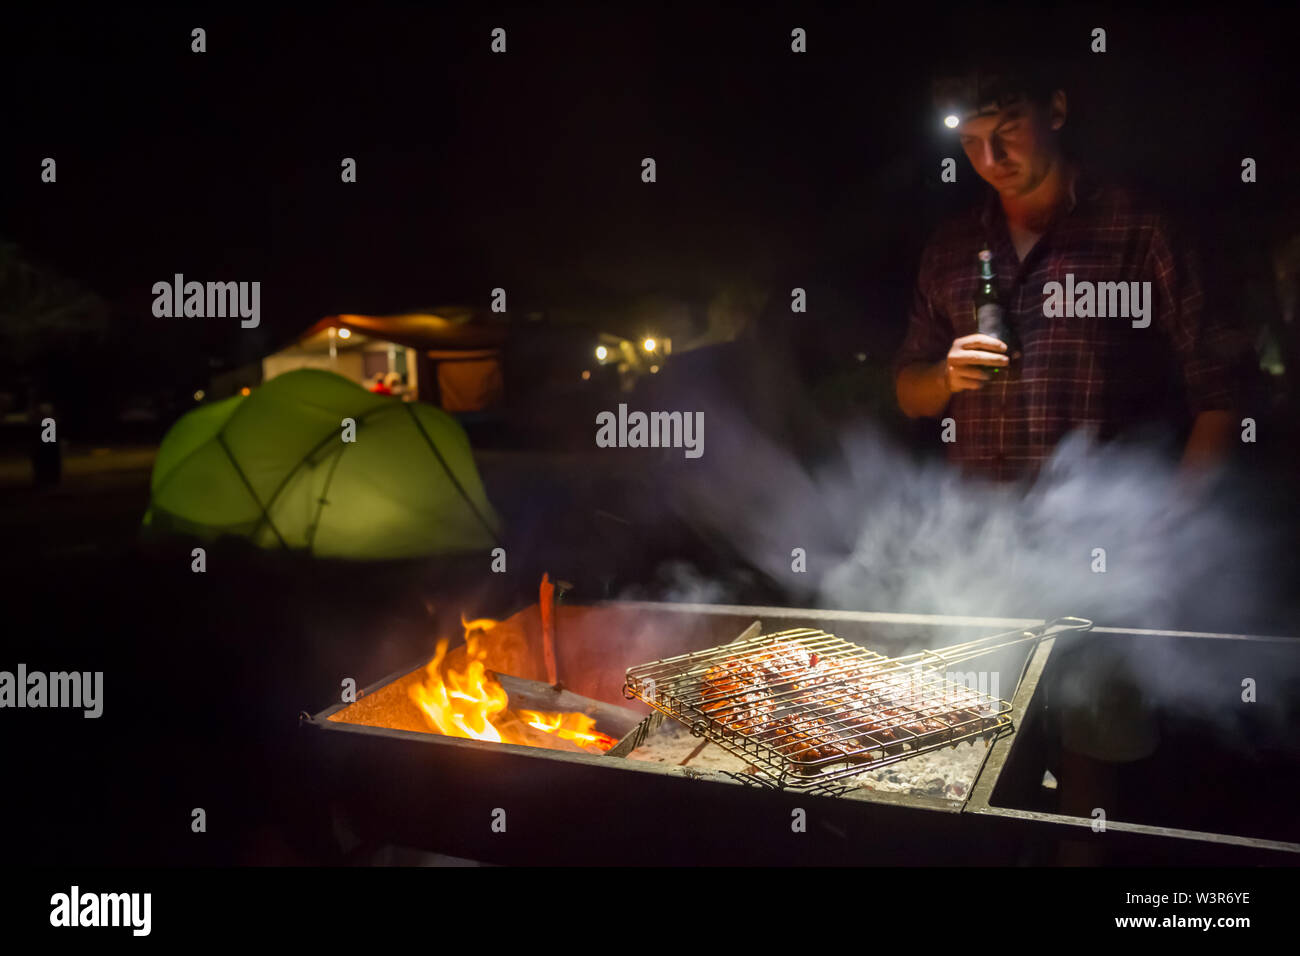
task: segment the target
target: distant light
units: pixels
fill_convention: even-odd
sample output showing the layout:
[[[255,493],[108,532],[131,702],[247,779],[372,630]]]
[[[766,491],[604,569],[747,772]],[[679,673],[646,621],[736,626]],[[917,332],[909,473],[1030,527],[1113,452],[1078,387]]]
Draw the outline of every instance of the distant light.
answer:
[[[240,395],[247,396],[251,394],[251,389],[248,387],[243,387],[240,392]]]
[[[643,343],[643,347],[646,352],[653,352],[656,347],[656,342],[654,338],[646,338]]]
[[[858,362],[865,362],[867,357],[866,353],[858,352],[855,357]]]
[[[346,328],[339,328],[337,332],[339,338],[348,339],[351,335],[351,330]]]
[[[200,402],[204,399],[205,395],[205,391],[201,389],[195,391],[193,397],[196,402]]]
[[[960,121],[958,117],[954,114],[950,114],[944,118],[944,123],[947,128],[954,129],[958,126]]]
[[[591,376],[591,372],[589,370],[585,370],[581,373],[581,377],[584,381],[589,380]]]
[[[607,358],[608,350],[604,345],[598,345],[595,351],[595,354],[598,360],[603,361]]]
[[[660,369],[660,365],[651,365],[649,371],[653,374],[658,373]]]

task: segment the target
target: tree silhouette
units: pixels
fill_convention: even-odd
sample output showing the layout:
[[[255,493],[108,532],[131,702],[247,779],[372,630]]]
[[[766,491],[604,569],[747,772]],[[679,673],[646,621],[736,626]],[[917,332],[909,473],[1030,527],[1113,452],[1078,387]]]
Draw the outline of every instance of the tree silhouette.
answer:
[[[34,265],[25,259],[14,242],[0,242],[0,367],[11,374],[29,375],[39,379],[60,354],[100,344],[107,330],[109,309],[102,299],[52,270]]]

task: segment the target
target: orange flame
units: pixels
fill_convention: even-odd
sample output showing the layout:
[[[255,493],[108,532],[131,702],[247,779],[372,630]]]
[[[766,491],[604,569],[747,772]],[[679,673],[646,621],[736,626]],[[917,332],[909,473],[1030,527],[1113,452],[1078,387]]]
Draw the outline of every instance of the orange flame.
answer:
[[[551,746],[560,749],[573,749],[557,743],[562,740],[587,752],[603,753],[615,744],[614,738],[595,730],[596,721],[588,715],[576,712],[542,712],[521,709],[511,712],[507,692],[488,672],[486,661],[487,653],[480,638],[498,623],[490,619],[467,620],[461,615],[466,635],[466,666],[460,672],[444,667],[449,643],[445,638],[438,642],[435,655],[426,668],[427,675],[424,681],[411,686],[410,697],[423,713],[432,730],[448,736],[532,746]],[[548,737],[557,742],[548,744]]]
[[[613,746],[616,741],[611,737],[594,730],[597,721],[587,715],[576,712],[561,713],[557,712],[539,712],[520,709],[519,713],[529,726],[547,733],[551,733],[562,739],[571,741],[583,747],[592,746],[598,747],[602,752]]]
[[[434,728],[443,735],[501,742],[502,738],[491,719],[506,709],[508,704],[507,694],[498,682],[489,678],[476,641],[467,647],[468,665],[464,673],[449,671],[444,679],[441,668],[450,643],[445,639],[438,642],[435,655],[427,667],[428,676],[424,682],[411,687],[411,696]]]

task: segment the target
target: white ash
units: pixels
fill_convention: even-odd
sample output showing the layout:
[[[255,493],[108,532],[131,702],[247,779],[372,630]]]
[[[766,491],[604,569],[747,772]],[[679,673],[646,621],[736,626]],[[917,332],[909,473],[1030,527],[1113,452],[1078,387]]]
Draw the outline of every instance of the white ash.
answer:
[[[978,738],[972,741],[960,742],[956,747],[948,746],[921,754],[851,778],[861,788],[876,791],[934,796],[960,801],[966,798],[975,776],[987,753],[988,745]]]
[[[935,797],[958,801],[964,800],[987,753],[987,744],[977,737],[973,742],[959,742],[955,748],[950,745],[837,781],[833,785],[883,792]],[[628,755],[628,759],[721,772],[752,773],[757,770],[750,763],[713,743],[706,743],[697,754],[691,755],[704,739],[692,735],[687,728],[671,720],[665,720],[661,727],[649,735],[642,744]]]

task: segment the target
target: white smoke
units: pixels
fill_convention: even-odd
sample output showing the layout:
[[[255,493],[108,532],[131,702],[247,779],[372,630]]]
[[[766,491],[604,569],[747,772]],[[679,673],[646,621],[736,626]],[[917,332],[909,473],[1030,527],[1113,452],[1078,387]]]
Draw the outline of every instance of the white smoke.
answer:
[[[1222,481],[1191,482],[1157,452],[1138,447],[1094,443],[1082,432],[1066,438],[1032,484],[1000,485],[963,478],[945,463],[916,461],[870,428],[840,438],[841,463],[810,474],[788,453],[747,426],[716,427],[714,454],[732,464],[683,483],[682,513],[702,534],[725,541],[790,595],[826,608],[1028,618],[1075,615],[1113,626],[1209,630],[1249,626],[1269,604],[1273,543],[1267,529],[1251,523],[1233,506]],[[806,551],[807,572],[792,571],[792,550]]]

